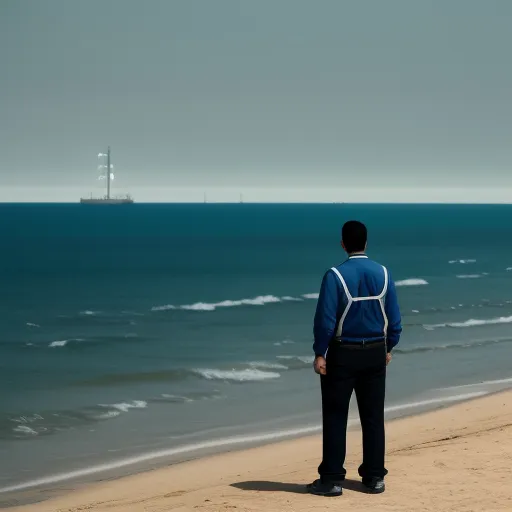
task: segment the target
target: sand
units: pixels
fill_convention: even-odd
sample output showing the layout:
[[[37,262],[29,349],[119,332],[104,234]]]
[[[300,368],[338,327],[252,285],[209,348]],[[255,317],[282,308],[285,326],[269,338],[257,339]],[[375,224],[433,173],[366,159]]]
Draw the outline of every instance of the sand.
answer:
[[[83,488],[72,490],[60,497],[40,503],[6,509],[12,511],[25,512],[190,512],[289,512],[342,510],[412,512],[512,511],[512,392],[503,392],[416,416],[390,421],[387,425],[387,464],[386,493],[379,495],[363,494],[357,474],[361,451],[360,431],[349,432],[348,438],[347,479],[343,496],[327,498],[306,494],[305,485],[317,477],[316,471],[321,451],[320,436],[309,437],[251,449],[218,455]]]

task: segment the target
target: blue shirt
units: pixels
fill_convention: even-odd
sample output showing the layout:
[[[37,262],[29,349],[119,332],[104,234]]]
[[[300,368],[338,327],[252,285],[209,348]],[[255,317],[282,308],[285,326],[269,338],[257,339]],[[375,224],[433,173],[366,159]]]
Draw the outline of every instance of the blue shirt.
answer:
[[[353,255],[340,265],[327,271],[323,277],[314,320],[314,341],[313,348],[315,355],[325,356],[330,342],[338,333],[340,338],[347,341],[358,342],[387,338],[387,347],[388,353],[398,344],[402,330],[400,313],[394,281],[388,271],[383,266],[363,255]],[[357,298],[368,297],[378,297],[385,290],[382,300],[368,300],[358,301]],[[337,332],[339,324],[343,317],[341,332]],[[386,288],[386,271],[388,276]],[[343,286],[342,279],[348,289]]]

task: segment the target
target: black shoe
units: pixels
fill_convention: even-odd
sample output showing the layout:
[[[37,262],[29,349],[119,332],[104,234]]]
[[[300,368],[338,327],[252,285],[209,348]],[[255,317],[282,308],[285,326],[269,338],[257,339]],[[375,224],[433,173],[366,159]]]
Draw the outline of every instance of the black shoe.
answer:
[[[342,490],[341,483],[337,482],[323,483],[319,478],[312,483],[307,485],[307,489],[308,489],[310,493],[320,496],[333,497],[342,495]]]
[[[362,482],[367,492],[374,494],[383,493],[385,490],[385,486],[384,479],[379,477],[374,477],[370,478],[363,478]]]

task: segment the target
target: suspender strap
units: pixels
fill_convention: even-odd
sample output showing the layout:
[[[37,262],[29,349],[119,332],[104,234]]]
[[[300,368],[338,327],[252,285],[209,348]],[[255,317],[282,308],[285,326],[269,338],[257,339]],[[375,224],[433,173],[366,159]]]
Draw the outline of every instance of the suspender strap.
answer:
[[[336,337],[341,337],[344,323],[351,306],[355,302],[374,300],[378,300],[380,305],[384,320],[384,327],[383,334],[385,339],[387,335],[388,319],[385,310],[384,298],[388,290],[389,278],[387,269],[383,265],[384,277],[384,285],[380,294],[376,296],[360,297],[352,297],[348,289],[348,287],[343,277],[336,267],[332,267],[331,269],[338,278],[342,286],[347,299],[347,304],[338,324],[336,332]]]

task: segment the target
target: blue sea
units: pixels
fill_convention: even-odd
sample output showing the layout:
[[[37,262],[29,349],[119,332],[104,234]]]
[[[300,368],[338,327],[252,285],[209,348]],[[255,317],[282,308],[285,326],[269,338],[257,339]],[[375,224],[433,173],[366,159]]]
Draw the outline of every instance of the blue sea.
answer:
[[[312,371],[312,325],[318,291],[325,270],[345,258],[339,243],[342,223],[350,219],[361,219],[369,228],[369,255],[389,268],[396,282],[403,319],[403,336],[388,370],[387,417],[414,413],[512,386],[512,205],[364,205],[342,204],[306,205],[199,204],[191,205],[136,204],[132,205],[2,204],[0,212],[0,493],[56,484],[71,479],[103,478],[115,471],[135,471],[218,451],[321,431],[319,378]]]

